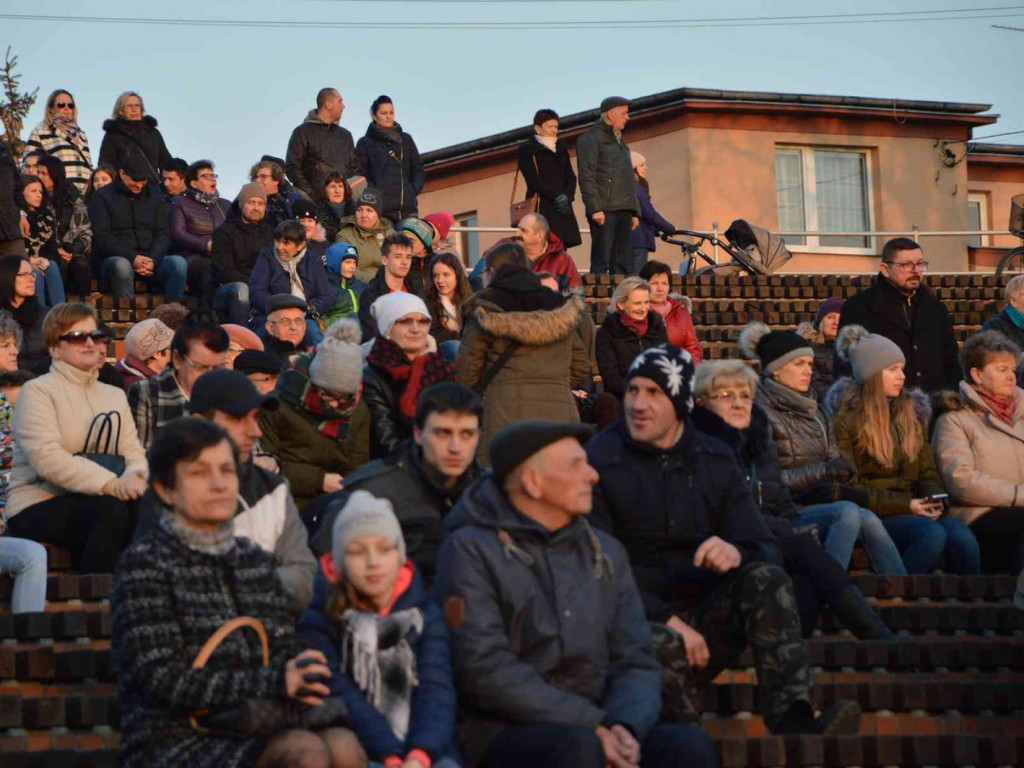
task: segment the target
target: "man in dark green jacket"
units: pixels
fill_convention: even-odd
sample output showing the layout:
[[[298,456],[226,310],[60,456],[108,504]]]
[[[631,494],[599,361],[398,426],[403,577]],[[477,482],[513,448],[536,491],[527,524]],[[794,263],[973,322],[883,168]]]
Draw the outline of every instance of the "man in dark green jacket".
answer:
[[[576,146],[579,186],[590,226],[592,244],[590,272],[599,274],[606,272],[628,274],[630,265],[630,232],[639,225],[639,207],[635,191],[635,182],[629,147],[622,139],[621,133],[629,119],[629,99],[612,96],[601,101],[601,117],[578,139]]]

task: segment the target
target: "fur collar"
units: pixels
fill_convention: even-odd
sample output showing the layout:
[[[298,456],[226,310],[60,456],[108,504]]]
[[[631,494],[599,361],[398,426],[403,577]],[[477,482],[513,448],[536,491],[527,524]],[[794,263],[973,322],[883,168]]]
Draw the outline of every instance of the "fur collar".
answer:
[[[581,296],[574,294],[562,306],[552,310],[516,311],[505,311],[496,305],[485,301],[479,302],[473,311],[473,315],[483,331],[495,337],[510,339],[526,346],[542,346],[564,339],[576,330],[584,311],[584,303]]]
[[[795,332],[815,345],[820,346],[827,344],[823,334],[810,322],[806,321],[799,324]]]
[[[860,407],[861,399],[861,387],[850,377],[845,376],[836,380],[826,393],[823,403],[825,408],[830,414],[837,415],[844,410],[854,410]],[[907,391],[913,401],[917,418],[926,426],[930,424],[932,415],[932,402],[928,395],[918,387]]]
[[[117,130],[123,132],[123,128],[128,127],[124,124],[131,122],[122,117],[105,120],[103,124],[103,130],[109,132],[113,130]],[[149,115],[144,115],[139,122],[150,129],[156,129],[158,125],[157,119]]]

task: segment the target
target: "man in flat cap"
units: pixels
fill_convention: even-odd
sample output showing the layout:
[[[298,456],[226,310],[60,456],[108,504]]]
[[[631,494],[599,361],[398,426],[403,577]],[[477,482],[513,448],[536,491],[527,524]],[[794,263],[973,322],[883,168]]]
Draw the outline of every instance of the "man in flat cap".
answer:
[[[615,539],[590,527],[587,520],[598,475],[588,463],[581,442],[590,436],[592,428],[579,424],[535,420],[510,423],[492,438],[489,451],[492,470],[469,488],[446,518],[447,535],[439,552],[435,585],[452,637],[454,675],[461,710],[459,740],[468,768],[529,765],[533,768],[631,768],[635,766],[713,766],[716,758],[709,739],[697,726],[659,724],[661,672],[625,550]]]
[[[622,97],[612,96],[603,100],[600,107],[601,116],[578,140],[576,145],[579,185],[591,233],[591,273],[629,274],[630,262],[630,231],[639,225],[639,205],[635,190],[635,182],[629,148],[622,138],[622,132],[629,119],[630,101]]]

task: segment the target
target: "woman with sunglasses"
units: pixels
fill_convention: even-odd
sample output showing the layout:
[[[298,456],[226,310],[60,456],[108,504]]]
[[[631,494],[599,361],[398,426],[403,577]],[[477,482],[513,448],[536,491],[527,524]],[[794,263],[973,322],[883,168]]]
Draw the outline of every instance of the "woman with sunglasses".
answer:
[[[21,329],[23,338],[18,357],[18,368],[44,374],[49,368],[49,355],[43,332],[45,309],[40,303],[36,295],[36,280],[32,264],[26,256],[11,254],[0,258],[0,309],[9,312]]]
[[[371,312],[377,324],[378,333],[369,349],[364,370],[364,396],[372,418],[370,436],[370,455],[372,459],[382,458],[393,453],[412,437],[415,418],[416,398],[421,391],[436,383],[457,380],[455,368],[437,349],[437,343],[429,332],[432,322],[428,308],[422,299],[411,293],[397,291],[379,297],[372,305]]]
[[[86,304],[62,304],[49,312],[43,322],[43,334],[53,360],[50,372],[27,383],[21,391],[14,419],[15,449],[7,507],[8,527],[12,535],[70,549],[75,569],[82,573],[113,573],[120,553],[130,541],[134,525],[134,502],[146,489],[148,467],[123,390],[98,382],[98,370],[104,359],[109,335],[98,330],[95,310]],[[92,443],[87,445],[88,433],[98,415],[111,414],[115,433],[106,452],[123,458],[123,468],[116,467],[116,458],[102,464],[83,454],[104,452],[106,444],[96,445],[95,429]]]
[[[55,90],[48,97],[43,121],[33,130],[26,144],[26,151],[38,150],[56,158],[63,163],[67,179],[72,182],[80,193],[84,193],[90,180],[92,161],[87,135],[78,125],[78,116],[77,107],[71,94],[64,90]]]
[[[263,435],[261,446],[264,452],[277,457],[299,510],[319,497],[340,490],[343,477],[369,460],[368,449],[370,415],[363,403],[361,332],[358,321],[353,318],[344,318],[328,326],[322,341],[311,352],[296,356],[293,362],[279,375],[275,391],[280,401],[278,411],[261,410],[257,417]]]

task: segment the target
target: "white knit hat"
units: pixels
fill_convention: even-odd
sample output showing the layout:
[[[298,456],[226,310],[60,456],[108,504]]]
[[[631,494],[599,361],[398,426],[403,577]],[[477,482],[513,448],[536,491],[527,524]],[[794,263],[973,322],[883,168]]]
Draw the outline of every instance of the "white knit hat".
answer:
[[[390,293],[382,295],[373,302],[370,311],[376,321],[378,329],[378,335],[387,339],[395,322],[409,314],[418,313],[430,318],[430,313],[423,299],[411,293],[403,291],[395,291]]]
[[[316,353],[309,367],[309,378],[314,385],[337,393],[356,393],[361,385],[363,361],[362,351],[360,346],[361,332],[358,321],[352,318],[343,318],[335,322],[326,329],[323,340],[316,346]]]
[[[401,560],[404,564],[406,557],[406,546],[400,524],[394,513],[392,504],[388,499],[376,497],[367,490],[356,490],[349,497],[343,508],[339,512],[334,521],[332,529],[332,553],[335,569],[340,573],[343,569],[346,548],[351,540],[363,537],[381,537],[394,541],[399,550]]]

